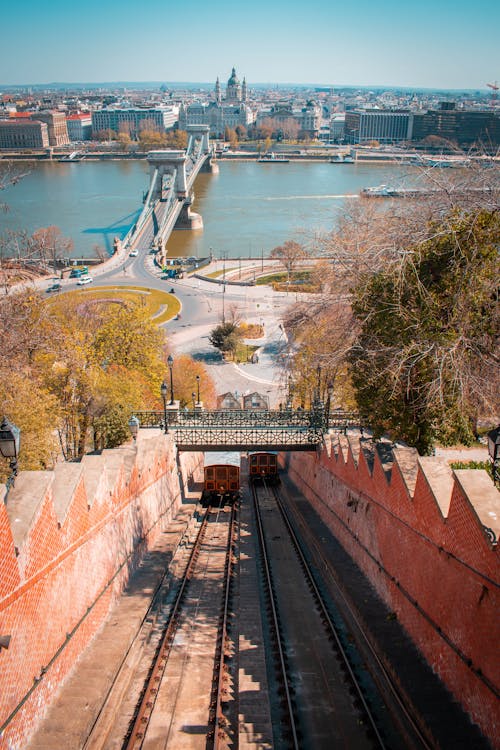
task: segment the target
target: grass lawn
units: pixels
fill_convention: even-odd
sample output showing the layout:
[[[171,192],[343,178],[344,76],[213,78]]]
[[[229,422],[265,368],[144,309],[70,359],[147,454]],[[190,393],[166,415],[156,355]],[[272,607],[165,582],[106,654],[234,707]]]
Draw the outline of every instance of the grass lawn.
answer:
[[[104,301],[137,302],[145,307],[156,324],[160,325],[176,316],[180,310],[180,302],[175,296],[164,291],[136,286],[108,286],[110,287],[86,288],[62,294],[85,296],[85,299]],[[54,302],[61,297],[60,293],[57,297],[52,297],[50,301]]]
[[[311,283],[311,270],[302,270],[290,274],[290,284],[287,283],[287,273],[283,271],[259,277],[255,280],[257,285],[272,285],[275,291],[284,291],[291,290],[305,292],[313,292],[317,291],[316,287]]]

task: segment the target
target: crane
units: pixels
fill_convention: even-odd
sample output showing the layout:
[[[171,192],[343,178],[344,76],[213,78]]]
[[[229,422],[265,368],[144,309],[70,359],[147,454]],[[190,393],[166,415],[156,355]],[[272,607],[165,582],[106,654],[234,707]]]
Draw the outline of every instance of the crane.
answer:
[[[496,81],[493,83],[487,83],[486,86],[492,89],[492,94],[491,96],[492,102],[496,101],[497,97],[497,93],[500,87],[498,86],[498,82]]]

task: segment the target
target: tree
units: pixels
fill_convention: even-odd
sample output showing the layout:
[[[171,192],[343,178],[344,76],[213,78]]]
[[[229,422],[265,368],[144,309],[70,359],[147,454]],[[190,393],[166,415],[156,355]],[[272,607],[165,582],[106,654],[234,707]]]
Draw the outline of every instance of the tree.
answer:
[[[108,141],[115,140],[117,136],[117,133],[111,129],[103,129],[94,133],[94,138],[99,141],[104,142]]]
[[[238,124],[235,128],[235,132],[239,141],[240,141],[244,140],[247,136],[247,130],[244,125],[240,124]]]
[[[166,134],[154,129],[147,129],[145,128],[140,130],[138,138],[141,150],[146,151],[159,148],[165,148],[167,141]]]
[[[50,226],[46,228],[41,228],[35,231],[32,236],[32,247],[42,260],[46,262],[51,261],[55,273],[57,266],[57,261],[68,255],[74,247],[73,239],[64,237],[60,229],[56,226]]]
[[[117,137],[117,141],[121,149],[125,151],[129,150],[132,143],[132,140],[128,132],[119,132]]]
[[[360,411],[378,435],[388,430],[427,454],[437,439],[449,445],[458,442],[467,444],[473,439],[474,427],[480,413],[499,413],[499,348],[500,318],[498,304],[498,238],[500,234],[500,214],[496,211],[456,212],[428,226],[428,239],[408,249],[401,263],[391,264],[373,275],[363,277],[354,290],[353,311],[360,327],[359,336],[349,355],[352,368],[352,378]]]
[[[210,343],[224,354],[231,354],[233,357],[235,353],[240,340],[240,336],[237,324],[232,321],[222,323],[212,330],[209,336]]]
[[[182,130],[171,130],[166,133],[166,141],[165,145],[169,148],[172,148],[178,150],[182,150],[187,148],[188,140],[188,135],[186,131]]]
[[[1,160],[0,169],[0,191],[4,190],[16,184],[20,180],[29,174],[33,165],[29,164],[20,164],[10,161]],[[7,204],[0,202],[0,210],[5,211],[9,210]]]
[[[289,283],[291,274],[297,263],[307,257],[307,253],[304,247],[297,242],[289,240],[285,242],[282,246],[275,247],[270,253],[269,258],[280,260],[287,272],[287,283]]]

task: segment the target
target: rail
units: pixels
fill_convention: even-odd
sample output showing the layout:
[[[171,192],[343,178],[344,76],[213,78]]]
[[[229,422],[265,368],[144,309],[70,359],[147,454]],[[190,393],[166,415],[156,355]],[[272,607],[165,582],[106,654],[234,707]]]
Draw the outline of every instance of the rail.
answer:
[[[290,731],[293,750],[299,750],[300,746],[298,732],[296,712],[295,713],[290,687],[292,680],[287,668],[286,649],[283,636],[279,614],[274,592],[274,585],[268,552],[260,510],[256,487],[252,484],[252,495],[255,518],[265,586],[273,632],[273,637],[275,642],[276,658],[279,668],[286,709],[286,720]]]

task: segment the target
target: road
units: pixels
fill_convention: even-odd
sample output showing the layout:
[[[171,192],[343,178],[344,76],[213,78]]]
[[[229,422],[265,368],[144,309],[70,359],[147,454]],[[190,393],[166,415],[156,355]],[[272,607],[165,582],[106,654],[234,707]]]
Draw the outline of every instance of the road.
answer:
[[[173,355],[185,353],[204,363],[215,384],[216,392],[220,394],[230,391],[238,396],[256,391],[268,396],[271,408],[286,400],[286,375],[279,363],[287,362],[288,344],[282,325],[283,318],[288,308],[303,295],[274,292],[268,286],[243,286],[232,284],[225,285],[188,276],[180,280],[162,280],[160,270],[154,266],[154,256],[141,249],[137,257],[131,257],[122,249],[107,262],[90,269],[93,288],[108,285],[125,286],[134,285],[174,292],[181,304],[181,316],[164,324]],[[240,320],[250,323],[261,323],[265,332],[263,338],[250,342],[259,346],[257,363],[236,364],[224,361],[208,340],[209,332],[222,321],[223,310],[227,319],[234,307]],[[62,282],[63,292],[91,287],[79,287],[76,279],[66,279]],[[259,273],[261,261],[244,260],[238,266],[244,271],[254,267]],[[35,282],[42,291],[51,283],[45,279]],[[217,260],[203,270],[208,275],[217,268]],[[227,261],[228,270],[232,261]]]

